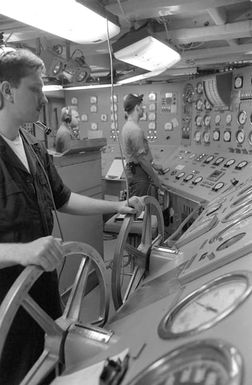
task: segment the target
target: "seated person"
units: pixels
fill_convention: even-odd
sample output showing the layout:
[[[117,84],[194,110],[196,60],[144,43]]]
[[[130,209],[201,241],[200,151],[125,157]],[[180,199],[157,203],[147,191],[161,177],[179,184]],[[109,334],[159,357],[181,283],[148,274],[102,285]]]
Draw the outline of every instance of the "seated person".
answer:
[[[78,125],[80,120],[78,111],[73,108],[69,106],[65,107],[63,107],[61,111],[61,124],[57,132],[56,137],[56,151],[62,153],[71,148],[71,141],[77,139],[78,139]]]

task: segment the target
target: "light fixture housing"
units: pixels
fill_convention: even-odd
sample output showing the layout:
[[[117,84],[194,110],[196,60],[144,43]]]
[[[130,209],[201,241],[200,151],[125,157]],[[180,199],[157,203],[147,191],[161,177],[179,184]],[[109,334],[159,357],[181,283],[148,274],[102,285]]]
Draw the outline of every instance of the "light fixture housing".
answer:
[[[164,70],[171,67],[181,59],[180,54],[172,48],[166,43],[154,36],[148,27],[143,27],[137,30],[131,31],[120,38],[112,45],[113,51],[115,58],[132,65],[150,71]]]
[[[1,2],[1,14],[31,26],[76,43],[83,44],[99,43],[107,40],[107,35],[111,38],[117,35],[120,31],[118,20],[116,16],[108,12],[95,1],[79,0],[44,0],[38,10],[38,2],[33,0],[10,0]]]

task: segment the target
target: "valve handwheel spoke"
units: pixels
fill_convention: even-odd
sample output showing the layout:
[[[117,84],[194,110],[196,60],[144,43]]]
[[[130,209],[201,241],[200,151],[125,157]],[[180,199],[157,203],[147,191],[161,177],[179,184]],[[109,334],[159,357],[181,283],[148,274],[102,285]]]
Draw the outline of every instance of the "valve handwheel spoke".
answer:
[[[69,297],[64,311],[62,317],[54,321],[32,298],[29,294],[30,289],[43,272],[42,268],[35,266],[30,266],[26,267],[16,280],[8,292],[0,307],[0,356],[1,356],[5,341],[12,322],[20,306],[22,306],[41,327],[45,332],[45,344],[44,349],[41,355],[22,381],[21,385],[36,385],[40,383],[51,370],[58,368],[60,364],[63,365],[64,344],[69,327],[79,322],[79,318],[81,309],[81,301],[85,291],[91,263],[96,272],[100,290],[100,307],[98,321],[95,323],[102,326],[106,321],[108,317],[109,305],[109,293],[106,281],[106,270],[105,265],[99,253],[91,246],[87,244],[78,242],[67,242],[63,244],[63,250],[65,257],[70,257],[74,258],[75,255],[83,256]]]
[[[145,207],[142,225],[141,240],[137,246],[130,244],[128,238],[134,220],[134,216],[130,214],[127,214],[124,219],[117,239],[112,267],[111,288],[113,301],[115,309],[118,309],[126,301],[128,297],[137,287],[148,271],[149,267],[149,260],[152,244],[162,243],[164,236],[164,224],[162,212],[159,204],[156,199],[150,196],[145,196],[144,201]],[[126,255],[131,259],[131,266],[133,266],[129,282],[125,282],[129,274],[130,273],[125,273],[125,266],[124,261]],[[156,217],[157,227],[157,234],[154,240],[152,238],[153,233],[152,224],[152,216]],[[121,280],[123,275],[125,279]]]

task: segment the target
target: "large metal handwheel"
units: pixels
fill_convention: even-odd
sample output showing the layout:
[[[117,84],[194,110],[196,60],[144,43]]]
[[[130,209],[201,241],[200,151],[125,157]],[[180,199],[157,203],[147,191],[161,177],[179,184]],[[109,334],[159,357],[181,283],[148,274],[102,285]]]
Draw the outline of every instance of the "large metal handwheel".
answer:
[[[109,306],[109,293],[105,278],[106,269],[100,254],[91,246],[87,244],[78,242],[68,242],[63,245],[64,255],[73,257],[77,255],[82,257],[78,272],[65,308],[62,317],[55,321],[34,301],[28,293],[31,287],[44,271],[40,268],[35,266],[30,266],[26,267],[17,279],[7,294],[0,308],[0,357],[1,355],[8,332],[16,313],[21,305],[39,325],[45,332],[45,344],[43,352],[39,358],[22,381],[21,385],[38,385],[44,377],[54,369],[60,367],[64,367],[64,343],[70,326],[78,323],[81,307],[82,297],[84,295],[91,264],[95,270],[98,278],[100,289],[100,315],[97,324],[102,325],[106,322],[108,316]]]
[[[144,196],[144,202],[145,206],[142,227],[141,240],[138,245],[133,245],[129,243],[128,238],[135,217],[131,214],[127,214],[124,219],[117,239],[112,267],[112,278],[111,280],[112,296],[115,309],[117,309],[126,301],[128,297],[136,288],[149,270],[149,261],[151,249],[154,244],[157,245],[163,241],[164,235],[164,224],[162,212],[159,204],[157,200],[150,196]],[[157,220],[157,233],[154,240],[152,237],[152,216],[155,216]],[[131,271],[125,272],[125,267],[127,267],[131,266]],[[124,282],[123,277],[127,277],[128,275],[129,282]]]

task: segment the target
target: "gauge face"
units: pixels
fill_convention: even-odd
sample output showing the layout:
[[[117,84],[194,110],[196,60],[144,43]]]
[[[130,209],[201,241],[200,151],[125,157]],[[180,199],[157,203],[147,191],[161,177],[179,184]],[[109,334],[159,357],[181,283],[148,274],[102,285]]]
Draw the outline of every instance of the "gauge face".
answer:
[[[204,118],[204,122],[205,126],[209,126],[210,125],[211,117],[212,116],[206,115]]]
[[[180,172],[176,177],[176,179],[178,179],[182,178],[185,174],[184,172]]]
[[[185,183],[186,182],[190,181],[193,177],[195,175],[191,174],[188,174],[184,179]]]
[[[215,124],[219,124],[221,120],[221,115],[219,114],[218,113],[215,117]]]
[[[241,76],[236,76],[234,82],[234,87],[237,89],[241,88],[243,84],[243,77]]]
[[[224,158],[222,157],[218,157],[220,158],[217,158],[214,164],[217,165],[218,165],[224,161]]]
[[[236,167],[237,169],[241,169],[245,167],[248,163],[247,161],[241,161]]]
[[[128,385],[190,385],[223,385],[228,384],[237,385],[241,385],[243,371],[242,362],[242,358],[237,350],[234,346],[224,342],[213,339],[207,339],[202,341],[195,341],[181,346],[161,357],[149,365],[132,380]]]
[[[195,142],[197,142],[197,143],[201,141],[201,132],[200,131],[196,131],[194,137]]]
[[[244,125],[247,119],[247,115],[246,111],[241,111],[238,116],[238,120],[239,124]]]
[[[205,102],[205,109],[207,110],[211,110],[212,108],[212,106],[210,102],[206,99]]]
[[[205,160],[204,163],[208,164],[209,163],[213,160],[214,156],[212,155],[208,156]]]
[[[198,82],[196,86],[196,89],[197,93],[201,94],[203,91],[203,86],[202,82]]]
[[[201,111],[203,107],[203,103],[202,99],[198,99],[196,102],[196,109],[199,111]]]
[[[227,167],[229,167],[235,163],[235,160],[233,159],[229,159],[225,164],[224,166]]]
[[[225,274],[211,281],[194,291],[182,300],[170,311],[163,318],[159,325],[158,332],[160,337],[166,339],[175,338],[198,333],[211,327],[234,311],[251,293],[252,287],[251,285],[252,273],[245,271]]]
[[[245,138],[245,134],[243,130],[238,130],[236,134],[236,139],[239,144],[242,144],[244,142]]]
[[[202,124],[202,116],[198,115],[199,116],[196,116],[195,120],[196,126],[201,126]]]
[[[211,132],[208,131],[204,132],[203,137],[204,144],[205,143],[210,143],[210,133]]]
[[[215,141],[219,141],[220,137],[220,131],[216,130],[213,132],[213,140]]]
[[[228,130],[224,132],[223,137],[224,141],[226,142],[230,142],[231,140],[231,131],[228,131]]]
[[[229,114],[227,114],[225,119],[226,123],[226,124],[230,124],[232,120],[232,116],[229,112]]]
[[[222,182],[218,182],[213,188],[214,191],[217,191],[221,189],[224,185],[224,183]]]
[[[202,181],[203,178],[200,176],[194,179],[193,184],[197,184]]]

